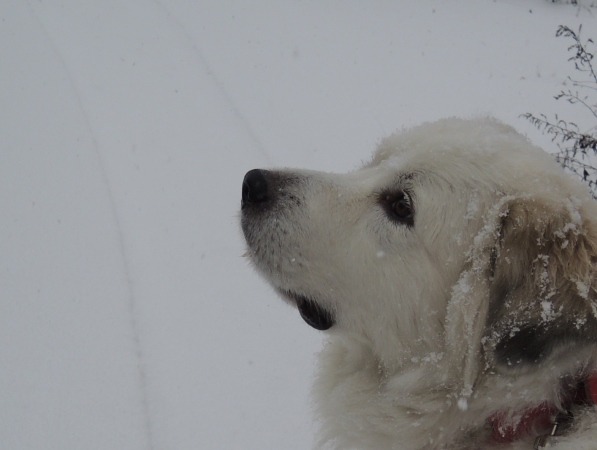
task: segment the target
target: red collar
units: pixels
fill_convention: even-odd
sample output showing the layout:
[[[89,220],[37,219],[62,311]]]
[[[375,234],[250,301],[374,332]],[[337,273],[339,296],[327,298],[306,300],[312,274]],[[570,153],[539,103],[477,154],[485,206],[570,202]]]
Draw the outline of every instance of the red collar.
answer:
[[[575,405],[597,405],[597,371],[575,384],[563,388],[564,411],[559,411],[554,404],[545,402],[535,407],[522,411],[519,420],[514,423],[507,421],[506,413],[500,412],[496,413],[488,419],[488,423],[492,430],[491,441],[498,443],[506,443],[513,442],[528,436],[555,435],[557,425],[562,425],[565,421],[568,425],[573,419],[570,408]]]

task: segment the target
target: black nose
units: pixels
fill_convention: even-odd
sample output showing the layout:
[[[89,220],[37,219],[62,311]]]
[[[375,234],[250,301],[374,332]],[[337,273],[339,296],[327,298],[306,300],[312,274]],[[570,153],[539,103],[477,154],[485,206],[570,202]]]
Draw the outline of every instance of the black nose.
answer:
[[[242,190],[242,207],[249,203],[260,203],[268,200],[268,184],[263,170],[255,169],[246,173],[243,181]]]

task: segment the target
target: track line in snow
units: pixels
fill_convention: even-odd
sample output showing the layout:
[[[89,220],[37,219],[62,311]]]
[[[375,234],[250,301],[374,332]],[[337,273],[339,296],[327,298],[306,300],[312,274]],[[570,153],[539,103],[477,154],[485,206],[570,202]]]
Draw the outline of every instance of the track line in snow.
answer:
[[[26,2],[30,13],[42,32],[47,38],[49,44],[66,75],[68,83],[73,91],[85,125],[91,138],[93,150],[100,170],[102,180],[108,195],[114,225],[117,230],[119,252],[123,263],[126,286],[128,292],[127,305],[130,326],[132,331],[134,351],[138,370],[138,379],[146,438],[148,450],[154,450],[156,447],[154,443],[153,428],[149,406],[146,367],[144,354],[140,337],[137,313],[136,297],[130,272],[130,266],[124,242],[124,234],[114,195],[96,136],[76,83],[60,50],[41,20],[37,15],[30,2]]]
[[[175,25],[196,54],[200,62],[204,67],[208,76],[216,87],[218,91],[228,105],[235,118],[242,124],[253,146],[265,159],[268,164],[273,165],[273,160],[267,151],[264,144],[255,131],[247,117],[241,110],[236,102],[227,90],[225,85],[214,70],[201,49],[183,25],[160,0],[151,0],[173,25]]]

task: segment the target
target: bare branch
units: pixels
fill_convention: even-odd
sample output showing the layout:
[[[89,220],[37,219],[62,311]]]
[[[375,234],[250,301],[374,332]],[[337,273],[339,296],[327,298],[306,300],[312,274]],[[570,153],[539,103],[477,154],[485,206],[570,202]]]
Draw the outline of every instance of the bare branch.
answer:
[[[593,192],[593,196],[597,199],[597,168],[589,162],[589,151],[593,156],[597,155],[597,125],[582,133],[575,123],[561,119],[556,113],[552,122],[543,113],[538,116],[528,113],[521,115],[546,135],[551,136],[552,141],[556,143],[559,149],[554,155],[557,161],[568,171],[577,176],[587,183]],[[557,37],[564,37],[572,39],[573,43],[567,50],[573,52],[573,56],[568,59],[574,63],[574,69],[590,79],[584,80],[573,80],[570,76],[568,78],[577,90],[560,91],[554,98],[558,100],[564,100],[573,105],[580,104],[593,118],[597,119],[597,100],[589,95],[581,95],[579,91],[587,89],[591,95],[597,88],[597,73],[593,65],[594,54],[587,48],[594,46],[593,40],[589,39],[583,44],[581,37],[582,26],[576,32],[565,26],[560,26],[556,33]]]

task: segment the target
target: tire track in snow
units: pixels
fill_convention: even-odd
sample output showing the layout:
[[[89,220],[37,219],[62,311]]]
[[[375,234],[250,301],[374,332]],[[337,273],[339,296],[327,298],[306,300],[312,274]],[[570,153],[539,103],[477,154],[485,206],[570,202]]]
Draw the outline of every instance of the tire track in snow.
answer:
[[[86,128],[91,138],[93,150],[99,166],[102,180],[108,195],[114,225],[117,230],[119,252],[123,263],[126,286],[128,292],[127,303],[129,325],[131,329],[135,356],[138,372],[137,376],[139,385],[144,426],[148,450],[154,450],[156,447],[154,442],[153,429],[149,406],[146,367],[144,353],[142,348],[137,317],[137,302],[130,272],[130,266],[124,242],[124,234],[113,191],[109,179],[104,161],[90,120],[75,81],[60,50],[41,20],[40,20],[30,2],[27,2],[30,14],[48,40],[49,44],[66,75],[68,83],[74,94]]]
[[[206,73],[216,87],[218,91],[228,105],[235,118],[242,124],[253,146],[265,159],[269,165],[273,165],[273,160],[267,151],[262,141],[258,136],[247,117],[241,110],[236,102],[229,93],[224,84],[215,72],[200,48],[181,22],[180,22],[160,0],[151,0],[173,25],[177,27],[184,38],[196,54],[200,62],[206,68]]]

